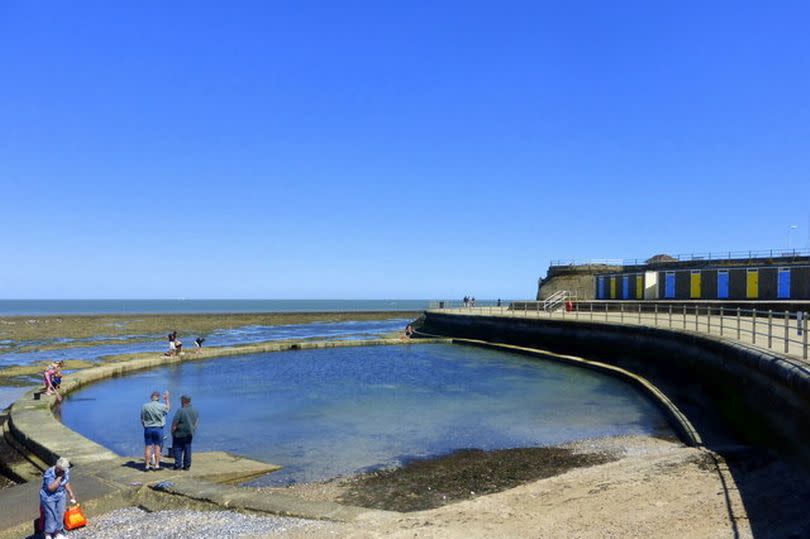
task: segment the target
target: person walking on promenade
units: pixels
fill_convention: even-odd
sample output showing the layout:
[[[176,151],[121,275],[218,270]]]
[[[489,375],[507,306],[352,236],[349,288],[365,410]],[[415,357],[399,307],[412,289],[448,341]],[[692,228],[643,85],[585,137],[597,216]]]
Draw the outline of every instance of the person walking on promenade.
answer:
[[[152,464],[152,459],[154,456],[154,470],[160,470],[161,448],[163,437],[163,428],[165,425],[165,419],[170,409],[169,391],[163,392],[163,397],[164,403],[159,403],[160,395],[158,391],[152,392],[150,401],[143,405],[141,411],[141,422],[144,429],[144,438],[145,448],[144,452],[145,466],[145,471],[149,471]]]
[[[64,457],[60,457],[54,466],[49,468],[44,472],[40,494],[40,500],[43,531],[46,539],[66,539],[64,532],[65,494],[69,494],[71,504],[76,504],[76,496],[70,484],[70,461]]]
[[[182,463],[182,469],[189,470],[191,465],[192,455],[192,440],[197,428],[199,420],[198,412],[191,406],[191,398],[188,394],[181,396],[181,407],[175,414],[171,426],[173,442],[174,469],[179,471]]]

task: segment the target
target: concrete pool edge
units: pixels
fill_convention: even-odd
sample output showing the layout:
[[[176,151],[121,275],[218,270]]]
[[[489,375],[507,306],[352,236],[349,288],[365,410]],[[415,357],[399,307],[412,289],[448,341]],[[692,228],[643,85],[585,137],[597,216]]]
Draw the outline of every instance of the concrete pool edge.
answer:
[[[41,391],[38,387],[27,391],[8,408],[8,433],[38,460],[50,465],[60,456],[68,456],[76,467],[75,475],[82,474],[97,478],[114,490],[132,490],[132,474],[121,466],[122,457],[65,426],[55,418],[51,410],[56,404],[56,397],[43,394],[38,398],[34,397]],[[135,372],[187,362],[258,353],[349,347],[378,346],[438,343],[452,343],[452,338],[402,340],[401,337],[350,341],[321,341],[271,342],[220,348],[206,348],[198,352],[190,352],[178,357],[169,357],[156,353],[131,354],[113,357],[114,362],[77,371],[63,377],[61,394],[67,395],[89,384]],[[322,520],[351,520],[362,514],[378,511],[337,504],[282,499],[258,502],[245,494],[252,491],[201,479],[196,490],[206,492],[205,501],[220,505],[224,509],[254,511]],[[34,492],[31,498],[32,516],[19,519],[19,526],[29,522],[35,512],[35,493],[39,487],[35,480],[0,491],[0,500],[11,490],[25,488]],[[193,483],[186,480],[178,483],[178,488],[170,494],[195,498]],[[164,481],[162,474],[143,476],[143,483]],[[14,528],[5,523],[0,530]]]

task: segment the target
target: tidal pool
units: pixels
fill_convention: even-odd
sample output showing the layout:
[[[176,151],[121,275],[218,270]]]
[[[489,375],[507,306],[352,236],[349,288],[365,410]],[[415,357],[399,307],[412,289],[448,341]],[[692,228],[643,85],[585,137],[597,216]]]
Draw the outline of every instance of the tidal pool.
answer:
[[[175,365],[100,382],[70,395],[59,409],[64,424],[122,455],[142,455],[142,431],[139,421],[140,407],[154,390],[170,390],[175,408],[181,394],[190,394],[200,415],[200,428],[194,440],[194,451],[225,450],[286,467],[282,470],[254,481],[253,485],[273,485],[322,480],[379,468],[399,466],[413,458],[437,456],[463,448],[492,449],[552,445],[572,440],[615,435],[673,435],[664,416],[654,404],[632,386],[600,373],[511,353],[457,345],[415,344],[398,346],[355,347],[256,354]]]

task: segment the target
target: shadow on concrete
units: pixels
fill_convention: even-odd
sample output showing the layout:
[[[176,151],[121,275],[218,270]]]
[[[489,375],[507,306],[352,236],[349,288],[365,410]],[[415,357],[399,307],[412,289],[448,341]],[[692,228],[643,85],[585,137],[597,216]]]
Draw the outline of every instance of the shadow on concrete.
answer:
[[[143,472],[148,475],[147,472],[144,472],[144,463],[143,458],[139,460],[129,460],[121,464],[121,468],[122,467],[139,471]]]
[[[745,530],[750,527],[754,538],[805,538],[810,536],[810,471],[800,459],[783,450],[770,449],[759,443],[746,441],[747,432],[739,432],[728,419],[728,409],[706,403],[705,396],[710,392],[699,384],[673,384],[659,376],[652,376],[657,384],[690,420],[703,439],[704,446],[711,451],[712,469],[718,474],[724,490],[717,493],[724,496],[734,538],[746,536]],[[757,431],[765,428],[751,416],[749,429]],[[743,511],[732,502],[738,496],[744,507]]]
[[[726,450],[720,449],[716,451],[723,459],[728,470],[733,478],[733,484],[725,487],[737,490],[745,508],[746,515],[730,515],[734,524],[735,537],[739,537],[738,524],[740,518],[746,518],[755,538],[801,538],[810,537],[810,477],[805,469],[798,463],[794,463],[765,450],[748,446]]]

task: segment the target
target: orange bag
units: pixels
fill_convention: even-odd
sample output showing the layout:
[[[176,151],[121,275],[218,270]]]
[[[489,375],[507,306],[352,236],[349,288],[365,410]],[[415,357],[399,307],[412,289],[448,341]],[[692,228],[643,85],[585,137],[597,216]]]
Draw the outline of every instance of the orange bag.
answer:
[[[83,527],[87,525],[87,520],[79,504],[75,504],[65,511],[64,518],[64,528],[69,531]]]

